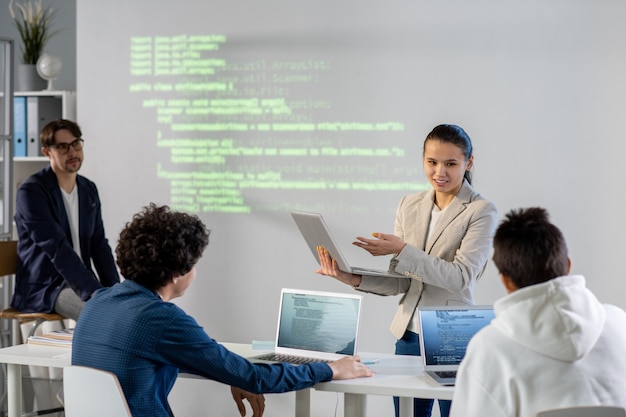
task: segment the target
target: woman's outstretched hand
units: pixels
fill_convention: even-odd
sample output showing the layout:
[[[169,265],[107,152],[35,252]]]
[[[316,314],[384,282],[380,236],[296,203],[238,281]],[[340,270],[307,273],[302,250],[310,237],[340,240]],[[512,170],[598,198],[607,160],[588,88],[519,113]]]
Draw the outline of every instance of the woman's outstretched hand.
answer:
[[[380,256],[400,253],[406,244],[398,237],[392,234],[372,233],[373,239],[362,237],[356,237],[357,241],[353,242],[353,245],[357,246],[367,251],[374,256]]]

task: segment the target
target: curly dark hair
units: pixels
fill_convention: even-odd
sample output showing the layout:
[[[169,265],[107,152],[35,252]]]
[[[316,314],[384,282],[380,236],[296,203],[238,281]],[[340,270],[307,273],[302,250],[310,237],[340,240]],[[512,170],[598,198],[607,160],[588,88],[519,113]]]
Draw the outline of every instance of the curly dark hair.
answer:
[[[171,211],[168,206],[160,206],[152,203],[140,212],[134,215],[132,221],[127,224],[120,234],[116,250],[117,263],[124,278],[134,281],[151,290],[155,291],[164,286],[174,277],[186,274],[194,267],[208,244],[210,231],[207,230],[203,222],[196,216],[181,212]]]

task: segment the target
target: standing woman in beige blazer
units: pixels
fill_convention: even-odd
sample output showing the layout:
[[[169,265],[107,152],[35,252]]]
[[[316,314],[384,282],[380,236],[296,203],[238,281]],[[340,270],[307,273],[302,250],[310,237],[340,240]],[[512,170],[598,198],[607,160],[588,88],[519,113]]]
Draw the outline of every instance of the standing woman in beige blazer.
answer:
[[[420,355],[417,318],[414,314],[418,306],[437,305],[474,305],[473,289],[477,280],[483,273],[491,253],[493,235],[497,225],[497,211],[495,205],[481,197],[471,186],[471,172],[474,161],[472,143],[465,131],[459,125],[437,125],[425,138],[423,150],[424,173],[432,186],[432,190],[406,196],[401,199],[396,214],[394,234],[373,233],[373,238],[358,237],[353,244],[366,250],[374,256],[393,255],[388,268],[407,277],[398,279],[357,275],[338,270],[336,263],[324,248],[318,248],[321,267],[315,272],[333,277],[361,291],[382,295],[392,295],[403,294],[390,328],[396,339],[396,354]],[[432,413],[433,399],[414,399],[414,417],[429,417]],[[448,417],[450,401],[439,401],[441,417]],[[394,398],[395,409],[398,416],[398,399]]]

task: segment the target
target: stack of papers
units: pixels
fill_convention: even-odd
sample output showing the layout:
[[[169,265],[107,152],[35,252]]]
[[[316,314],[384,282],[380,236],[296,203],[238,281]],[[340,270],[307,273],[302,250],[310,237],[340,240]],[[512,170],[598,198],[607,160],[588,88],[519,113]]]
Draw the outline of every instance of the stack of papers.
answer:
[[[64,329],[47,332],[40,336],[30,336],[28,339],[28,344],[43,345],[50,346],[71,347],[72,343],[72,339],[74,328],[70,329]]]

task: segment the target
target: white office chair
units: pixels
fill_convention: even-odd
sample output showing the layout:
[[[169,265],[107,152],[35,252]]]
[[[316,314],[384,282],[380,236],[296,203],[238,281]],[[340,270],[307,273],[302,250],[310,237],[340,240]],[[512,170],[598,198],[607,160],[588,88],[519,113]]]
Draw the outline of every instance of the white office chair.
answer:
[[[63,377],[65,417],[132,417],[121,387],[115,374],[98,369],[80,366],[70,366],[63,369]]]
[[[624,408],[611,406],[574,406],[572,407],[561,408],[542,411],[536,414],[536,417],[626,417],[626,412]]]

